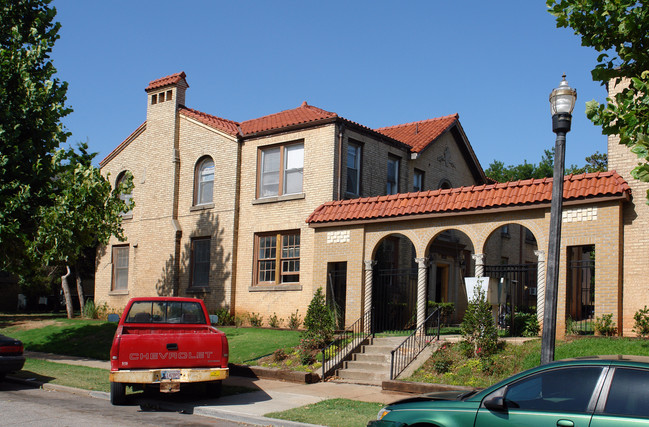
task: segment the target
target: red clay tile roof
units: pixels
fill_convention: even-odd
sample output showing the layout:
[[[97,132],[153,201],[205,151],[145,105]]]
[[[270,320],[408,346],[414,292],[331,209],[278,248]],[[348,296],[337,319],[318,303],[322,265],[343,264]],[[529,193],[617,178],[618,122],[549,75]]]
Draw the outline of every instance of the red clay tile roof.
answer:
[[[447,130],[459,119],[459,114],[455,114],[427,120],[376,129],[376,131],[387,136],[405,143],[411,147],[413,152],[420,152]]]
[[[288,110],[254,119],[241,122],[241,128],[243,135],[249,135],[264,131],[317,121],[325,119],[329,119],[339,117],[336,113],[326,111],[316,107],[308,105],[305,100],[300,107],[294,109]]]
[[[552,178],[545,178],[495,184],[411,193],[328,202],[317,208],[307,219],[307,224],[357,220],[368,220],[402,216],[454,212],[529,205],[551,202]],[[627,197],[630,193],[630,188],[624,179],[614,171],[564,176],[564,201],[596,197]]]
[[[236,122],[211,115],[192,109],[180,105],[179,109],[180,113],[185,116],[196,120],[206,125],[224,132],[235,137],[239,134],[239,124]]]
[[[177,83],[185,79],[186,75],[184,72],[180,72],[151,81],[148,86],[145,90],[148,91],[169,85]]]

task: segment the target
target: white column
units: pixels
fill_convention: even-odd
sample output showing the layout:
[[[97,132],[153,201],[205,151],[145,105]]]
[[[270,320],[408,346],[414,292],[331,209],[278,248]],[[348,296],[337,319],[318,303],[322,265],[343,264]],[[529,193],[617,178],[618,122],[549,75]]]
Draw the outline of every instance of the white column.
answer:
[[[377,261],[371,260],[364,260],[365,274],[365,288],[364,293],[365,299],[364,304],[364,308],[363,312],[360,316],[364,316],[367,312],[371,311],[372,305],[372,296],[373,274],[373,267],[376,265]],[[372,320],[370,314],[369,323],[365,327],[366,331],[369,332]]]
[[[472,258],[475,262],[475,277],[483,277],[484,273],[484,260],[485,254],[474,254],[473,253]]]
[[[544,314],[545,293],[546,281],[546,255],[545,251],[541,250],[537,250],[533,252],[537,257],[537,317],[540,325],[542,326]]]
[[[426,297],[426,278],[427,268],[429,263],[427,258],[415,258],[415,260],[418,265],[417,299],[417,327],[419,327],[423,324],[426,317],[426,308],[427,304]]]

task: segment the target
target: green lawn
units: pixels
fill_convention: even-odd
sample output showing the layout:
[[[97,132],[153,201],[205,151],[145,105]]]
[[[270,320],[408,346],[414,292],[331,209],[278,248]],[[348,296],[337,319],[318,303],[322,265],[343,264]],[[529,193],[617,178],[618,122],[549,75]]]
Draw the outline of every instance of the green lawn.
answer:
[[[26,350],[92,358],[100,360],[109,360],[109,353],[117,323],[77,318],[73,319],[50,315],[14,315],[0,314],[0,333],[22,340]],[[231,363],[246,364],[254,364],[257,359],[270,354],[279,348],[289,348],[299,345],[300,331],[253,328],[218,327],[228,336]]]
[[[331,399],[282,412],[270,413],[264,416],[291,421],[337,427],[347,427],[366,426],[369,420],[376,419],[377,412],[386,405],[379,403],[361,402],[347,399]]]

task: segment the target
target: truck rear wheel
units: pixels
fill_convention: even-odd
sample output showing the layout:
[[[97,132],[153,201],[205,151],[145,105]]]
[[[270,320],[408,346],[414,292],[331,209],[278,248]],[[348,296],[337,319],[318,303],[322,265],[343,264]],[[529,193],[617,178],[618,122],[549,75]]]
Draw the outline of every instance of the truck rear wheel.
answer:
[[[124,383],[114,382],[110,382],[110,398],[111,404],[116,405],[123,405],[125,402],[126,386]]]

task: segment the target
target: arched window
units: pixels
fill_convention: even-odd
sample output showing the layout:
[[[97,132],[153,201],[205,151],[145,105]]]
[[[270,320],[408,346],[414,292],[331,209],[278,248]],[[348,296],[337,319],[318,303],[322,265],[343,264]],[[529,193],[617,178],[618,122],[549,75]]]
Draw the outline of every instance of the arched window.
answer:
[[[121,191],[118,197],[122,200],[128,205],[133,197],[131,192],[128,193]],[[128,171],[122,171],[118,176],[115,183],[115,188],[116,188],[123,183],[127,175]],[[129,210],[126,211],[121,214],[125,217],[131,217],[133,213]]]
[[[449,180],[444,178],[444,179],[441,180],[438,186],[439,189],[448,189],[452,188],[451,182]]]
[[[213,202],[214,171],[214,161],[209,157],[204,157],[197,163],[195,171],[195,178],[194,203],[195,205],[208,204]]]

